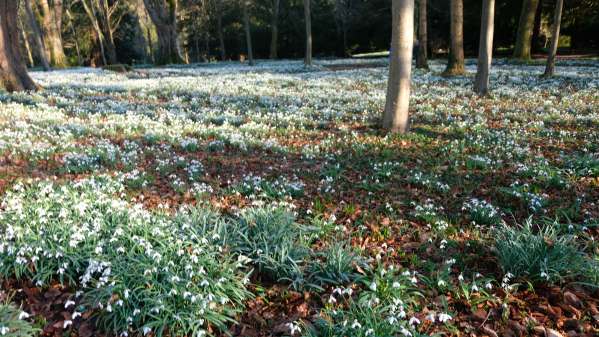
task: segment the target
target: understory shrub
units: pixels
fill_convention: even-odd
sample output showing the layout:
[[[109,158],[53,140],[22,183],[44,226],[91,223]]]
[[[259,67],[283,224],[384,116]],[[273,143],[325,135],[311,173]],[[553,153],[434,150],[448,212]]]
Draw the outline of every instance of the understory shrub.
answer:
[[[580,276],[586,277],[585,273],[593,268],[593,262],[584,252],[578,243],[574,235],[560,233],[557,226],[552,224],[541,226],[536,230],[530,219],[524,225],[514,227],[504,224],[495,231],[495,246],[500,265],[505,273],[510,273],[519,278],[534,283],[562,283]]]
[[[96,316],[99,329],[109,333],[123,335],[132,331],[152,332],[157,336],[205,335],[216,328],[223,331],[242,309],[242,302],[251,296],[244,286],[247,281],[246,268],[236,255],[228,253],[223,247],[220,235],[222,221],[209,211],[201,210],[190,211],[183,209],[174,215],[152,213],[116,197],[123,189],[123,185],[108,177],[97,177],[61,186],[48,182],[42,182],[27,186],[19,184],[5,195],[0,214],[0,278],[29,279],[41,287],[57,281],[81,291],[80,297],[73,299],[77,312],[72,313],[73,320],[84,312],[90,311]]]

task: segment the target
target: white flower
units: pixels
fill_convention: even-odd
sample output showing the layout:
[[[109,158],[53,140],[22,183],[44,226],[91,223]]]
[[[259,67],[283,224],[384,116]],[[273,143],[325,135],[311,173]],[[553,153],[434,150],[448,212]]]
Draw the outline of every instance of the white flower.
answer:
[[[77,304],[73,301],[69,300],[67,302],[66,300],[64,307],[65,309],[71,306]]]
[[[143,334],[146,335],[147,335],[152,332],[152,329],[151,328],[146,326],[147,327],[143,327]]]
[[[20,313],[18,317],[19,320],[23,320],[29,318],[30,316],[29,314],[23,311],[23,312]]]
[[[438,320],[442,323],[444,323],[450,320],[452,320],[452,317],[448,314],[444,313],[440,313],[438,316]]]
[[[375,291],[377,290],[377,284],[374,282],[372,282],[369,287],[370,290]]]
[[[409,321],[409,324],[412,325],[418,325],[422,322],[416,317],[411,317]]]
[[[362,325],[356,320],[354,320],[351,326],[352,329],[358,329],[362,327]]]
[[[291,323],[287,323],[286,325],[289,329],[291,335],[295,335],[297,333],[301,333],[301,328],[297,322],[293,322]]]
[[[411,337],[412,335],[412,333],[404,327],[402,327],[400,331],[401,334],[407,337]]]
[[[65,320],[63,323],[63,329],[65,329],[70,326],[71,326],[73,322],[70,320]]]
[[[4,326],[0,326],[0,335],[4,335],[3,336],[10,332],[10,329],[8,327]]]

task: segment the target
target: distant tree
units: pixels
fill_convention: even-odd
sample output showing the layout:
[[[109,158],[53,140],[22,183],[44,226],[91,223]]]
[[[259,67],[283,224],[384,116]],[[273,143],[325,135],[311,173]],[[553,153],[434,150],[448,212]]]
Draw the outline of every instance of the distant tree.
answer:
[[[342,55],[347,56],[349,55],[348,34],[349,30],[352,25],[357,12],[356,4],[356,0],[334,0],[334,16],[337,27],[337,29],[341,36],[343,52]]]
[[[278,59],[278,26],[280,6],[280,0],[272,0],[272,7],[271,30],[270,57],[272,59]]]
[[[552,38],[546,66],[544,74],[545,77],[550,77],[554,75],[555,69],[555,62],[559,41],[560,29],[561,21],[563,6],[563,0],[556,0],[556,4],[554,14],[552,30]]]
[[[45,45],[48,50],[50,65],[53,67],[62,68],[67,66],[67,60],[64,51],[62,40],[62,26],[63,4],[63,0],[39,0],[39,5],[41,9],[42,21]]]
[[[419,16],[418,21],[418,47],[416,63],[416,67],[423,69],[428,69],[428,52],[427,47],[428,43],[427,30],[427,0],[419,0],[418,13]]]
[[[183,63],[183,58],[180,51],[177,28],[177,12],[178,0],[144,0],[145,7],[151,19],[155,26],[158,39],[157,54],[155,58],[155,62],[161,65],[175,63]]]
[[[254,64],[253,48],[252,44],[251,29],[250,23],[249,10],[251,5],[250,0],[242,0],[242,6],[244,27],[246,40],[246,44],[248,61],[250,66],[253,66]]]
[[[492,61],[493,43],[495,7],[495,0],[483,0],[482,14],[479,47],[478,62],[474,88],[476,93],[480,95],[486,95],[488,92],[490,69]]]
[[[451,0],[450,7],[450,38],[451,42],[448,63],[444,74],[448,76],[465,74],[464,61],[463,32],[463,0]]]
[[[114,40],[114,32],[119,25],[122,15],[118,16],[116,15],[120,0],[114,0],[110,2],[107,0],[81,0],[85,11],[95,31],[95,35],[101,51],[102,61],[104,65],[118,63],[116,48]]]
[[[523,0],[519,21],[516,40],[513,57],[522,60],[531,60],[531,43],[534,26],[536,10],[539,4],[539,0]]]
[[[0,86],[8,91],[36,90],[37,86],[29,76],[20,51],[18,19],[18,10],[20,1],[12,0],[0,0]]]
[[[24,6],[28,24],[30,29],[32,33],[34,45],[35,52],[44,70],[49,70],[50,66],[46,52],[46,48],[44,40],[42,31],[39,25],[32,8],[31,4],[31,0],[24,0]]]
[[[305,38],[306,43],[304,63],[307,67],[312,65],[312,35],[311,12],[311,0],[303,0],[304,8],[305,30]]]
[[[390,60],[389,75],[387,90],[386,103],[382,123],[383,128],[389,131],[403,133],[407,132],[409,127],[409,104],[411,80],[411,66],[414,37],[414,0],[392,0],[392,30]]]

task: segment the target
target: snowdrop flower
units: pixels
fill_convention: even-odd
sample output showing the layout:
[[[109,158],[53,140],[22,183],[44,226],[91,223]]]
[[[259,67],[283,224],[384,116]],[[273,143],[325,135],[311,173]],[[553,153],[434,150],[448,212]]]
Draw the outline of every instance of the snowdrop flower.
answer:
[[[328,300],[329,305],[330,304],[334,304],[338,302],[337,301],[334,297],[335,296],[331,295]]]
[[[437,284],[439,287],[443,287],[446,286],[446,282],[443,280],[439,280]]]
[[[412,335],[412,333],[404,327],[402,327],[400,331],[401,334],[407,337],[411,337]]]
[[[448,314],[444,313],[440,313],[438,316],[438,320],[442,323],[444,323],[450,320],[452,320],[452,317]]]
[[[416,317],[411,317],[409,321],[409,324],[412,325],[418,325],[422,322]]]
[[[362,325],[356,320],[354,320],[351,326],[352,329],[358,329],[362,327]]]
[[[374,329],[371,328],[369,329],[365,332],[365,336],[370,336],[374,334]]]
[[[461,272],[458,277],[458,279],[460,282],[464,281],[464,278]]]
[[[77,318],[82,316],[82,313],[75,311],[74,311],[71,317],[72,321],[73,320]]]
[[[70,326],[71,326],[73,322],[70,320],[65,320],[63,323],[63,329],[65,329]]]
[[[301,333],[301,327],[295,322],[291,322],[293,323],[287,323],[286,326],[287,326],[289,330],[291,335],[295,335],[297,333]]]
[[[147,335],[152,332],[152,329],[150,327],[145,326],[142,330],[143,330],[143,334],[146,335]]]
[[[429,313],[426,317],[427,320],[433,322],[433,324],[436,320],[436,317],[435,312],[430,312],[432,313]]]
[[[10,329],[8,327],[4,326],[0,326],[0,335],[4,335],[3,336],[9,333],[10,331]]]
[[[369,287],[370,290],[375,291],[377,290],[377,284],[374,282],[372,282]]]
[[[71,306],[77,304],[73,301],[71,300],[67,300],[69,301],[66,301],[64,307],[65,309]]]

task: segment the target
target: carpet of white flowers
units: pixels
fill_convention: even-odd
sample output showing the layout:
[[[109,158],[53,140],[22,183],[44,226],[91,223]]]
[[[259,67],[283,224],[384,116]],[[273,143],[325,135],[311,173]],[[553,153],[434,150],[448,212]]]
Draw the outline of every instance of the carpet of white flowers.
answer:
[[[467,60],[468,76],[448,78],[440,76],[445,62],[433,60],[430,71],[414,70],[411,103],[411,133],[404,135],[386,135],[377,127],[384,103],[388,68],[386,59],[322,60],[307,70],[300,61],[259,62],[255,67],[234,63],[139,69],[124,74],[89,68],[31,73],[44,90],[34,93],[0,94],[0,336],[30,336],[40,332],[45,336],[420,336],[597,336],[599,327],[599,60],[574,60],[558,62],[558,77],[542,79],[543,64],[517,64],[502,60],[493,65],[490,96],[481,98],[471,92],[476,60]]]

